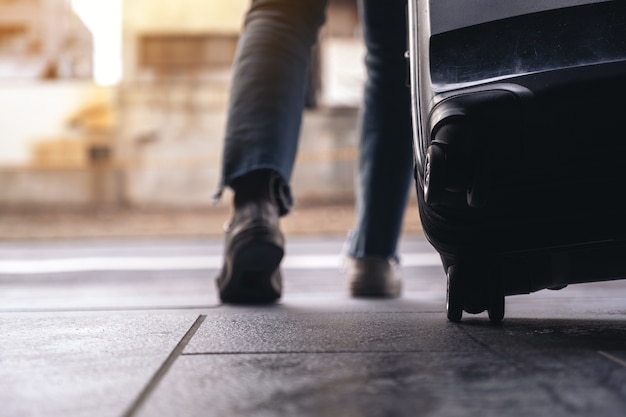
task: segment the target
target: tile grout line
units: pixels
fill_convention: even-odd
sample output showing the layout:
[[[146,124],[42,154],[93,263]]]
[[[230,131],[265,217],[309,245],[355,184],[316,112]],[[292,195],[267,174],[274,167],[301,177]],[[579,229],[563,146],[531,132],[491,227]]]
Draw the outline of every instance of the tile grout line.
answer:
[[[623,360],[607,352],[603,351],[597,351],[597,353],[615,363],[625,368],[626,368],[626,361]]]
[[[135,416],[137,412],[167,373],[176,360],[181,356],[185,348],[206,318],[206,315],[199,315],[195,321],[171,352],[159,368],[151,378],[148,383],[129,407],[122,417],[131,417]]]

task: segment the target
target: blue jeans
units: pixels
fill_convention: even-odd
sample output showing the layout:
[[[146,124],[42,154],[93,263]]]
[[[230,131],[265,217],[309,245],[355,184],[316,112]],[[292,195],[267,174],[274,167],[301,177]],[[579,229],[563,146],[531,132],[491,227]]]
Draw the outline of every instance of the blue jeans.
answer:
[[[326,0],[255,0],[249,9],[235,60],[225,139],[221,190],[237,178],[256,170],[269,169],[279,174],[285,184],[284,207],[291,207],[289,185],[297,150],[311,49],[325,20]],[[359,168],[356,227],[350,237],[348,255],[359,258],[366,256],[395,257],[412,176],[413,158],[411,134],[410,92],[406,84],[406,0],[360,0],[359,4],[367,53],[365,62],[367,73],[363,106],[360,119]]]

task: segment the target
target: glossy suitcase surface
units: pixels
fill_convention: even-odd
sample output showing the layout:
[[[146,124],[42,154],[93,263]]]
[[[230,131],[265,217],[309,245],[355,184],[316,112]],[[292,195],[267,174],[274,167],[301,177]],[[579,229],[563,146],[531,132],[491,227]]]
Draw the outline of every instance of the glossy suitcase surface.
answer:
[[[448,319],[458,322],[464,312],[477,313],[487,310],[492,321],[504,318],[504,296],[558,288],[574,283],[626,278],[626,20],[626,2],[573,0],[536,1],[520,0],[409,0],[409,51],[413,112],[417,192],[424,233],[441,256],[448,279]]]

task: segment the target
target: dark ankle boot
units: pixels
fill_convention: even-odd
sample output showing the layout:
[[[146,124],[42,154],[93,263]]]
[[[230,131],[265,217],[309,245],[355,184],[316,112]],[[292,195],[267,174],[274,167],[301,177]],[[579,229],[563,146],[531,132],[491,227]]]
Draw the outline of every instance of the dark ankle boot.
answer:
[[[234,215],[226,230],[224,262],[222,269],[216,280],[220,297],[223,302],[236,303],[267,303],[276,301],[282,295],[282,278],[279,266],[284,254],[284,238],[279,227],[279,209],[273,194],[272,176],[261,172],[258,177],[251,177],[235,183]]]

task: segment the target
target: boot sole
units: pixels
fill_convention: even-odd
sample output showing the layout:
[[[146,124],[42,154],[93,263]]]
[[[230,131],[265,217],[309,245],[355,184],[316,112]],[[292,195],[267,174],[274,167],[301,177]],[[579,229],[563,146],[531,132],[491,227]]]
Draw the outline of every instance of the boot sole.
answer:
[[[281,297],[282,287],[279,266],[285,252],[282,247],[269,242],[247,244],[233,251],[231,262],[225,262],[222,273],[218,280],[218,288],[221,300],[230,303],[269,303],[274,302]]]

